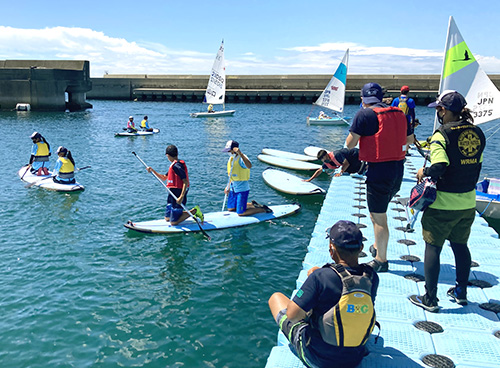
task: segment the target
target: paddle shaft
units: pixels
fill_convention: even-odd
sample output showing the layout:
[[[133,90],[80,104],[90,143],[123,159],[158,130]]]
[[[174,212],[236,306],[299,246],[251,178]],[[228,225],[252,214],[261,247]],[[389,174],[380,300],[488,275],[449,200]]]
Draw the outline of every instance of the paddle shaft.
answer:
[[[227,189],[228,187],[228,192],[229,192],[230,188],[231,178],[234,165],[236,158],[233,158],[232,164],[229,175],[228,183],[226,186]],[[226,193],[225,194],[224,199],[222,207],[222,211],[224,211],[226,203],[227,197],[228,197],[228,193]]]
[[[21,181],[23,179],[29,169],[30,169],[31,165],[32,164],[28,164],[27,167],[26,171],[25,171],[21,177]]]
[[[197,218],[186,208],[184,204],[180,203],[181,206],[188,214],[197,224],[204,236],[206,236],[208,240],[211,240],[211,238],[203,229]],[[167,190],[170,195],[177,201],[178,199],[171,191],[165,183],[153,172],[150,173],[167,189]],[[133,150],[132,153],[146,168],[149,167]]]

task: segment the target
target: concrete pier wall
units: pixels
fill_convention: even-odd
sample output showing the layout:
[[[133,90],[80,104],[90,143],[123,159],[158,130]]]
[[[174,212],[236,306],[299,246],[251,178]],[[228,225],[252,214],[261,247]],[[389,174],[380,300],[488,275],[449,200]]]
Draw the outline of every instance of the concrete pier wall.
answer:
[[[0,110],[11,110],[15,108],[17,103],[26,103],[31,105],[31,109],[35,111],[76,111],[93,107],[86,100],[86,93],[92,89],[88,61],[65,61],[61,60],[51,61],[45,60],[41,61],[29,60],[1,60],[0,65]]]
[[[166,101],[183,101],[202,102],[209,76],[205,75],[107,75],[102,78],[92,78],[93,89],[86,94],[89,99],[147,100]],[[228,75],[226,82],[226,102],[275,103],[312,103],[318,98],[324,88],[329,82],[331,75]],[[402,85],[409,85],[411,90],[410,95],[420,105],[429,103],[436,97],[439,86],[440,75],[348,75],[346,89],[346,103],[353,104],[360,104],[360,91],[363,85],[368,82],[377,82],[387,90],[386,97],[398,97]],[[500,75],[489,75],[496,85],[500,87]]]

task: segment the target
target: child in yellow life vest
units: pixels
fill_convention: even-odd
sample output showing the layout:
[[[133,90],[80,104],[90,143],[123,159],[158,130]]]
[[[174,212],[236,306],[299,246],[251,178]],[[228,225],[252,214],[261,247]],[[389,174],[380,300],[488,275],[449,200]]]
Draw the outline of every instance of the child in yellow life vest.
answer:
[[[223,152],[227,152],[231,154],[227,164],[227,171],[229,178],[229,182],[224,191],[228,196],[227,207],[229,211],[235,211],[240,216],[248,216],[263,212],[273,212],[270,208],[265,205],[262,205],[254,201],[247,203],[250,189],[248,182],[250,178],[250,171],[252,164],[246,155],[241,152],[238,142],[231,140],[227,142]]]
[[[143,131],[147,131],[149,132],[153,131],[153,129],[149,127],[148,118],[148,116],[144,116],[144,118],[141,122],[140,126]]]
[[[48,168],[50,166],[49,159],[51,152],[50,145],[42,135],[38,132],[34,132],[31,137],[33,144],[30,157],[29,164],[31,167],[31,173],[41,176],[42,175],[49,175]]]
[[[75,163],[71,153],[66,147],[60,146],[57,150],[58,158],[55,166],[53,172],[54,175],[53,180],[54,182],[64,184],[71,184],[75,183],[74,173],[75,167]]]

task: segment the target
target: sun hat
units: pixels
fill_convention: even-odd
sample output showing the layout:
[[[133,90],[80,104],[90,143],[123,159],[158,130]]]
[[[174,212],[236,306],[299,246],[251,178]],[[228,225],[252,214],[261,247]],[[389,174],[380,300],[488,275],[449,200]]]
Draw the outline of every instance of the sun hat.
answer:
[[[238,142],[233,140],[228,140],[226,144],[224,150],[223,148],[222,152],[230,152],[233,148],[238,147],[239,147],[239,143]]]

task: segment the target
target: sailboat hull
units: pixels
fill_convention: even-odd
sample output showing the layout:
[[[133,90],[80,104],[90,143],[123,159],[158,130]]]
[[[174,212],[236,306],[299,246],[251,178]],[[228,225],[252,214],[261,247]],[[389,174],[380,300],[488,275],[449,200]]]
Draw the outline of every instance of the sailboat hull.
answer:
[[[190,116],[194,118],[199,118],[214,117],[229,116],[233,116],[235,112],[235,110],[226,110],[224,111],[217,111],[208,113],[208,112],[191,113]]]
[[[308,116],[307,120],[307,124],[310,125],[319,125],[340,126],[346,126],[350,125],[349,122],[351,119],[351,117],[334,117],[325,119],[325,118],[321,119],[317,118],[309,118]]]

